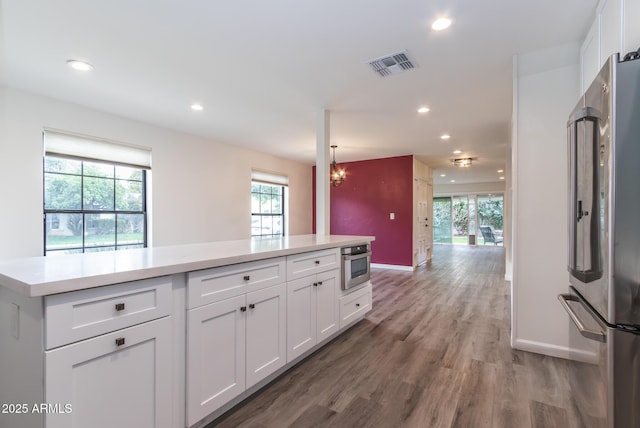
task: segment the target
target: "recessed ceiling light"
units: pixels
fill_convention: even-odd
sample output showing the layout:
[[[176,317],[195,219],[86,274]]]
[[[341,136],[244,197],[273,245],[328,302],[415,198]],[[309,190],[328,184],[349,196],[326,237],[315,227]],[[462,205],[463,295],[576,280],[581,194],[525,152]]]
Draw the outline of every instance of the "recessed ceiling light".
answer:
[[[74,69],[78,71],[90,71],[94,68],[93,67],[90,63],[84,61],[69,59],[71,60],[67,60],[67,64]]]
[[[440,174],[440,177],[446,177],[446,174]]]
[[[451,19],[444,17],[438,19],[432,23],[431,28],[435,31],[441,31],[446,29],[450,26],[452,22]]]
[[[500,169],[496,171],[499,173],[503,173],[505,171],[501,169]]]
[[[452,183],[453,183],[456,181],[453,179],[449,181]]]
[[[191,105],[191,109],[195,111],[202,111],[204,109],[202,105],[196,103]]]
[[[452,137],[448,134],[444,134],[439,137],[443,140],[447,140],[451,138]]]
[[[463,152],[460,150],[455,150],[454,149],[453,154],[460,154]]]
[[[428,112],[431,110],[428,107],[424,106],[422,107],[421,107],[417,110],[419,114],[420,113],[423,114]]]
[[[504,176],[500,176],[499,178],[500,180],[504,180],[506,178]]]

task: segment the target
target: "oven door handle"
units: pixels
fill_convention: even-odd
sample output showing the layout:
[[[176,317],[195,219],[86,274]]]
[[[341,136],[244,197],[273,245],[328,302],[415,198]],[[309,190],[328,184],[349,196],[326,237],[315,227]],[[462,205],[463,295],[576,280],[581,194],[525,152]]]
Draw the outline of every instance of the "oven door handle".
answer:
[[[344,260],[348,260],[348,261],[361,258],[367,256],[365,257],[370,257],[372,253],[370,251],[367,252],[354,255],[344,255],[342,256]]]

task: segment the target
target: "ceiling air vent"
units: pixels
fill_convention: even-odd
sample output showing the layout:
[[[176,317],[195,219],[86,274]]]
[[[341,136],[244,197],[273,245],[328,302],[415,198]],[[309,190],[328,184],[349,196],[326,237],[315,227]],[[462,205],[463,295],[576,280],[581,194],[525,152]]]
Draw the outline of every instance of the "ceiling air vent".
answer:
[[[393,54],[369,61],[368,63],[371,67],[379,76],[383,77],[392,75],[415,68],[414,64],[408,56],[406,50],[398,53]]]

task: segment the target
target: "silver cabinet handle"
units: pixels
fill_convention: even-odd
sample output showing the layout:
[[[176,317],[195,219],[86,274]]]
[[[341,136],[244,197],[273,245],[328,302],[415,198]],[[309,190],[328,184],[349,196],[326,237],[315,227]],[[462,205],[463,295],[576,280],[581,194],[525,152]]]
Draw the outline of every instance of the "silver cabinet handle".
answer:
[[[570,306],[568,302],[571,301],[579,301],[579,299],[571,295],[567,294],[559,294],[558,299],[562,305],[569,315],[571,319],[579,331],[581,335],[589,339],[604,343],[606,342],[606,334],[601,330],[594,330],[586,328],[583,323],[575,312]]]

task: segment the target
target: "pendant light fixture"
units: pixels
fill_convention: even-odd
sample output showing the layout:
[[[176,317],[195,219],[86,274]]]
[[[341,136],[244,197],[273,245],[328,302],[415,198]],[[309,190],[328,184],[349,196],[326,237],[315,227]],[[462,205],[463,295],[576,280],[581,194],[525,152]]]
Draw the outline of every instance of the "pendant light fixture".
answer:
[[[331,164],[330,176],[330,180],[331,184],[335,187],[343,183],[345,179],[345,173],[344,169],[338,167],[335,158],[335,150],[337,147],[337,145],[332,145],[330,146],[333,150],[333,160]]]

